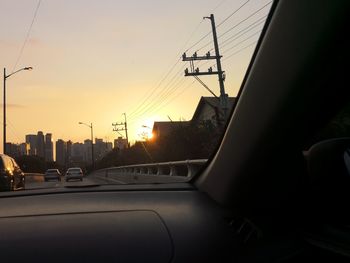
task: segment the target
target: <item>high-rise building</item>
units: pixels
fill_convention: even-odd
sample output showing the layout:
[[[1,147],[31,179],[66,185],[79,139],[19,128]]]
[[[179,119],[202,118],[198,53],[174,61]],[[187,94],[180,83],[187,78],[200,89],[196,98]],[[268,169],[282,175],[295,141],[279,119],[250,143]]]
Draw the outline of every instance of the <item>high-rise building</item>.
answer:
[[[7,155],[8,155],[12,157],[20,157],[18,156],[28,155],[29,145],[30,144],[24,143],[18,144],[7,142],[6,145],[6,151]]]
[[[114,142],[114,148],[122,150],[123,149],[127,148],[127,140],[122,138],[123,137],[118,137],[118,139],[115,139]]]
[[[60,139],[56,141],[56,160],[57,164],[64,166],[66,165],[66,158],[67,146],[66,142]]]
[[[67,144],[66,157],[66,164],[67,166],[71,164],[72,158],[72,144],[73,144],[71,140],[69,140],[68,142],[67,140],[66,146]]]
[[[19,146],[16,144],[8,142],[7,141],[5,146],[6,148],[6,154],[12,157],[18,157],[19,155]]]
[[[101,139],[95,138],[94,152],[94,156],[96,160],[100,160],[103,156],[105,151],[105,146],[103,140],[104,139]]]
[[[25,141],[28,145],[29,143],[29,153],[27,154],[32,155],[37,155],[37,135],[31,134],[27,135],[26,134]]]
[[[45,161],[52,162],[53,160],[53,146],[52,135],[51,133],[47,133],[45,136]]]
[[[42,131],[38,131],[37,136],[37,155],[40,157],[45,158],[45,146],[44,135]]]
[[[80,143],[73,143],[72,146],[72,153],[71,158],[72,156],[72,161],[76,163],[79,162],[84,162],[84,144]]]
[[[21,156],[26,155],[28,155],[29,154],[30,146],[28,143],[21,143],[19,146],[19,151]]]
[[[92,162],[92,149],[91,140],[87,139],[85,140],[84,141],[84,160],[87,164],[91,164]],[[94,152],[95,154],[95,149]]]
[[[113,143],[111,142],[106,142],[106,152],[108,152],[112,151],[113,147]]]

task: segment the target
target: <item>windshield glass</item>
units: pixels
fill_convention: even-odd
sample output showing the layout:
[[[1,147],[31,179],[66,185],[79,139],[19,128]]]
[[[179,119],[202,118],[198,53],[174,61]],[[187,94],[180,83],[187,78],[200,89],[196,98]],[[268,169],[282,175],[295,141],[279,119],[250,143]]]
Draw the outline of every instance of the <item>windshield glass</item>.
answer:
[[[71,167],[70,170],[69,168],[67,172],[71,172],[72,173],[77,172],[81,172],[81,169],[77,168],[73,168],[73,170]]]
[[[1,4],[0,19],[2,25],[7,25],[0,28],[0,55],[4,73],[3,135],[0,149],[3,153],[14,158],[21,169],[13,174],[18,185],[11,185],[11,180],[1,180],[0,191],[41,188],[63,187],[73,184],[104,184],[163,183],[187,181],[205,165],[220,143],[228,120],[237,101],[238,92],[266,20],[272,1],[258,0],[245,0],[229,1],[225,0],[165,1],[154,0],[146,1],[79,1],[3,0]],[[40,177],[46,173],[55,173],[58,168],[63,179],[71,167],[70,172],[83,172],[84,179],[54,182],[46,181]]]

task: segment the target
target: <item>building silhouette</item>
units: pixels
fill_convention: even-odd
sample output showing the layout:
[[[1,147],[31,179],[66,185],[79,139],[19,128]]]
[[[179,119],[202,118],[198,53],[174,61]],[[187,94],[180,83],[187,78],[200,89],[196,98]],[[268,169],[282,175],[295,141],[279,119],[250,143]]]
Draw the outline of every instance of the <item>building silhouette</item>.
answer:
[[[227,106],[226,113],[223,112],[223,110],[220,106],[220,102],[219,98],[213,97],[201,97],[199,102],[193,115],[191,122],[192,125],[197,125],[204,122],[210,122],[216,126],[220,126],[224,125],[227,121],[230,115],[230,113],[236,101],[236,97],[227,97]]]
[[[37,150],[36,155],[42,158],[45,158],[45,146],[44,135],[42,131],[38,131],[37,136]]]
[[[73,144],[71,140],[68,140],[66,144],[67,145],[66,156],[66,166],[69,166],[71,164],[72,160],[72,144]]]
[[[45,142],[44,146],[45,150],[45,161],[52,162],[53,162],[53,146],[52,135],[51,133],[47,133],[45,136]]]
[[[66,162],[67,148],[67,143],[61,139],[58,139],[56,142],[56,163],[62,166],[66,166]]]
[[[123,137],[118,137],[118,138],[114,140],[114,148],[117,149],[121,150],[127,148],[128,144],[127,139],[121,138]]]
[[[6,151],[7,155],[8,155],[15,158],[16,157],[22,156],[24,155],[28,155],[29,151],[29,144],[25,143],[18,144],[12,143],[6,143]]]
[[[37,135],[31,134],[25,136],[25,141],[29,146],[29,150],[28,154],[31,155],[37,155]]]
[[[92,155],[91,153],[92,149],[91,145],[91,141],[90,139],[86,139],[85,141],[84,139],[84,159],[87,164],[92,164]]]

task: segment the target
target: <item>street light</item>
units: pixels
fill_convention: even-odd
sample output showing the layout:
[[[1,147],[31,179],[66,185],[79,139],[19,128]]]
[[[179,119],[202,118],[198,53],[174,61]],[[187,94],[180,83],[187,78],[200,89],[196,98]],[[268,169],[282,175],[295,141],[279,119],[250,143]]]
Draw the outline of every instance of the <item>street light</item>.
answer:
[[[142,128],[148,129],[152,132],[150,134],[144,131],[142,134],[143,139],[147,140],[146,141],[152,138],[153,137],[152,128],[146,125],[142,125]]]
[[[91,130],[91,153],[92,165],[93,170],[94,168],[94,155],[93,140],[93,126],[92,122],[91,125],[81,122],[77,123],[83,125],[84,125],[90,128]]]
[[[31,70],[34,68],[30,67],[24,67],[8,75],[6,75],[6,68],[4,68],[3,81],[3,153],[6,154],[6,80],[11,76],[23,70]]]

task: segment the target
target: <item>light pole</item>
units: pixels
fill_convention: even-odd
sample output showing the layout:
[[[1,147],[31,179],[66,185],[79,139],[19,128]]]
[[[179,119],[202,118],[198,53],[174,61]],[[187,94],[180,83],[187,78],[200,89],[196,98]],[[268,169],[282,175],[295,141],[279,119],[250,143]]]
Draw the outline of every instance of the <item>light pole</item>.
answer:
[[[92,165],[93,170],[94,168],[94,154],[93,139],[93,124],[91,123],[90,125],[82,122],[80,122],[78,123],[86,126],[90,128],[91,130],[91,153]]]
[[[144,140],[145,138],[146,140],[147,141],[152,138],[153,135],[152,132],[150,133],[152,134],[146,133],[148,132],[144,132],[142,133],[146,136],[143,136]],[[149,131],[152,131],[152,128],[150,128],[150,127],[146,125],[142,125],[142,128],[145,128],[151,130]]]
[[[11,76],[23,70],[31,70],[34,68],[30,67],[24,67],[8,75],[6,75],[6,68],[4,68],[3,79],[3,153],[6,154],[6,80]]]

